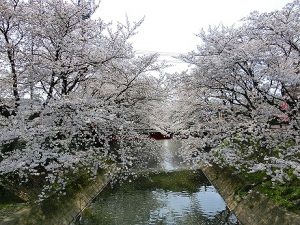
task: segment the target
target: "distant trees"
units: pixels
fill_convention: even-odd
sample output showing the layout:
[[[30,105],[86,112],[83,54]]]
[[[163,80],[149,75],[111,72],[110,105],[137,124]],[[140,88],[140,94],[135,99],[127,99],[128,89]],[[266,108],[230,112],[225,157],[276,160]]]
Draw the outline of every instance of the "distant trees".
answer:
[[[283,181],[289,177],[291,170],[293,175],[299,177],[299,149],[300,107],[299,102],[300,98],[299,53],[300,46],[299,37],[299,22],[300,4],[298,0],[286,5],[282,10],[266,13],[253,12],[248,17],[243,19],[243,24],[238,27],[228,27],[222,26],[212,27],[198,35],[202,42],[195,51],[181,57],[184,61],[194,66],[190,73],[179,74],[174,78],[180,93],[178,97],[178,109],[174,116],[174,121],[180,124],[182,132],[188,131],[192,137],[188,140],[187,151],[188,157],[195,159],[195,152],[198,152],[198,157],[208,161],[233,166],[242,170],[251,171],[261,170],[265,171],[276,179]],[[286,124],[285,129],[273,130],[272,128],[276,120],[278,125]]]
[[[156,156],[151,150],[156,151],[155,145],[148,140],[143,140],[132,138],[142,134],[142,130],[151,126],[151,113],[155,104],[163,98],[164,93],[157,79],[148,74],[153,71],[159,72],[164,67],[157,62],[157,54],[136,57],[129,39],[135,34],[142,22],[112,25],[99,19],[94,20],[86,16],[93,9],[83,1],[79,5],[75,2],[59,0],[6,0],[0,2],[0,82],[0,183],[13,186],[20,182],[31,182],[35,176],[45,178],[44,195],[53,188],[64,188],[68,179],[66,175],[82,169],[93,175],[96,168],[104,168],[113,162],[121,165],[126,171],[141,155],[145,158]],[[113,141],[118,142],[118,148],[111,147]],[[146,143],[151,143],[145,152]],[[137,165],[144,166],[141,160]],[[132,137],[130,141],[126,136]]]

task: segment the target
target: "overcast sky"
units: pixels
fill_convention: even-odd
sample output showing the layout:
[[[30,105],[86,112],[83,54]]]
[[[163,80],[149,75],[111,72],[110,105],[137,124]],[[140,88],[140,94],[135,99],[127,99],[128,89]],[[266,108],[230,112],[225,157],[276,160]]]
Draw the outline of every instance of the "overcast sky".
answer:
[[[96,13],[96,15],[107,21],[111,20],[124,22],[127,14],[130,21],[136,21],[145,16],[145,20],[138,33],[132,40],[134,44],[135,49],[144,52],[158,52],[162,54],[173,55],[179,53],[185,53],[194,49],[199,41],[194,35],[199,32],[201,28],[206,28],[210,25],[217,25],[221,23],[227,25],[231,25],[237,23],[242,18],[246,16],[251,12],[255,10],[262,12],[270,11],[280,9],[286,4],[293,0],[183,0],[101,0],[100,6]]]

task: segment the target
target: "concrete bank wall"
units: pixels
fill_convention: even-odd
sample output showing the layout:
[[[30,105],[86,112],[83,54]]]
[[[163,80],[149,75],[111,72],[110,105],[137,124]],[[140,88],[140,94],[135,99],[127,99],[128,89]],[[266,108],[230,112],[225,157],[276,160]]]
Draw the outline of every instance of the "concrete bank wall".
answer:
[[[2,221],[0,221],[0,225],[67,225],[74,224],[76,219],[81,213],[91,202],[107,185],[111,180],[116,169],[111,168],[109,175],[99,175],[93,183],[89,186],[85,188],[81,191],[72,199],[68,202],[65,203],[56,216],[50,219],[42,218],[33,214],[30,207],[26,207],[13,215],[7,217]]]
[[[239,183],[239,180],[227,172],[221,169],[216,167],[200,166],[202,170],[207,177],[216,188],[221,195],[224,199],[228,206],[231,211],[233,211],[243,225],[300,225],[300,215],[295,213],[289,212],[282,208],[276,205],[266,196],[262,194],[254,192],[251,192],[242,198],[235,194],[241,189],[241,183]]]
[[[110,182],[111,178],[110,176],[100,176],[99,175],[93,184],[83,190],[82,192],[78,193],[75,199],[75,203],[73,208],[69,211],[68,212],[63,214],[59,219],[59,217],[53,220],[49,221],[49,224],[58,225],[66,225],[75,224],[75,222],[76,218],[80,215],[85,208],[89,206],[89,205],[92,201],[107,185]]]

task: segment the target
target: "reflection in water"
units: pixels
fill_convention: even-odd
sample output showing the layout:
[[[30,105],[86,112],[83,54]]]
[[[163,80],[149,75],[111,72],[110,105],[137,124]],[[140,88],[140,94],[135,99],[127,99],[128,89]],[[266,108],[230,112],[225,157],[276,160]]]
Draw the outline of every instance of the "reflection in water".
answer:
[[[117,225],[155,225],[159,224],[172,225],[195,225],[199,224],[208,225],[217,225],[224,224],[233,225],[238,224],[236,218],[227,208],[223,200],[206,178],[201,171],[174,171],[164,173],[154,174],[148,177],[141,177],[133,182],[128,182],[120,186],[104,190],[89,209],[83,214],[82,224]]]
[[[167,170],[165,171],[170,171],[175,169],[176,168],[174,163],[173,160],[172,156],[175,154],[171,152],[171,142],[166,140],[161,141],[163,142],[163,149],[164,147],[163,156],[163,160],[162,165],[163,169]]]
[[[162,166],[166,172],[152,175],[148,177],[141,177],[133,182],[127,182],[120,186],[118,185],[113,188],[108,187],[101,193],[89,209],[85,211],[80,224],[115,225],[157,225],[161,224],[168,225],[219,225],[223,224],[231,225],[235,225],[239,224],[235,216],[227,208],[224,201],[207,179],[201,171],[197,171],[177,170],[184,167],[180,164],[180,159],[174,153],[180,146],[179,141],[167,140],[162,141],[164,158]]]
[[[182,158],[179,156],[178,151],[181,146],[181,144],[179,140],[174,140],[170,139],[172,140],[160,140],[159,142],[163,143],[162,144],[162,157],[163,159],[162,164],[161,166],[163,170],[168,171],[172,171],[180,169],[184,167]]]

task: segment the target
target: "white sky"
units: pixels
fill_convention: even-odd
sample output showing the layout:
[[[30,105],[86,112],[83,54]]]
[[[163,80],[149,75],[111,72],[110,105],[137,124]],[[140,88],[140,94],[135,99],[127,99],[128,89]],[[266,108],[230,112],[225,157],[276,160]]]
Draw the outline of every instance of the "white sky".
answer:
[[[199,41],[195,34],[199,32],[201,28],[206,28],[210,25],[217,25],[221,23],[228,25],[236,23],[251,12],[255,10],[262,12],[270,11],[282,8],[286,3],[293,1],[291,0],[183,0],[101,0],[100,6],[96,14],[106,21],[117,21],[124,22],[127,14],[130,21],[136,21],[145,16],[145,21],[139,29],[139,33],[132,39],[136,50],[144,52],[157,52],[168,55],[175,55],[179,53],[185,53],[195,49]]]

